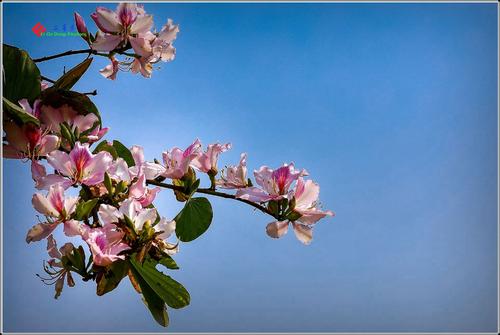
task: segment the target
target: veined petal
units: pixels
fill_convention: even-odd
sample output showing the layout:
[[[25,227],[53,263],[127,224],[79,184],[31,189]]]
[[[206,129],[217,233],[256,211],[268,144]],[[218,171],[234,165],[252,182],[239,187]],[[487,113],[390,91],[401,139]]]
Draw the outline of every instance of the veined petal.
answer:
[[[29,243],[35,241],[39,241],[51,234],[54,229],[56,228],[59,223],[60,222],[57,222],[53,223],[39,223],[33,226],[28,232],[26,238],[26,242]]]
[[[104,226],[108,224],[112,224],[118,222],[120,218],[121,219],[123,218],[123,214],[116,208],[113,206],[109,205],[101,204],[98,211],[98,215]]]
[[[153,16],[148,14],[144,14],[146,15],[138,15],[135,21],[131,26],[130,29],[130,33],[133,34],[145,33],[149,31],[152,27],[153,23]]]
[[[176,222],[173,220],[170,221],[163,217],[162,217],[160,221],[154,227],[154,231],[158,232],[162,231],[163,232],[157,236],[161,239],[164,240],[171,236],[174,231],[175,231],[176,227]]]
[[[60,215],[58,211],[46,197],[39,193],[35,193],[33,196],[32,200],[32,204],[35,209],[40,213],[45,215],[48,216],[56,218]]]
[[[300,224],[294,222],[293,224],[292,222],[294,232],[296,236],[299,241],[306,245],[310,244],[312,240],[312,226],[308,226]]]
[[[257,187],[248,187],[246,188],[238,189],[238,190],[235,195],[236,197],[254,202],[265,202],[270,200],[274,198],[272,197],[261,189]]]
[[[149,222],[153,223],[157,216],[157,214],[156,209],[152,208],[148,209],[145,209],[140,212],[139,213],[136,217],[134,221],[134,224],[137,231],[138,231],[142,230],[143,226],[146,221],[151,221]]]
[[[107,52],[114,50],[120,43],[122,41],[122,37],[118,35],[106,34],[102,34],[98,33],[95,40],[91,45],[92,50]]]
[[[276,221],[276,222],[272,222],[267,225],[266,227],[266,231],[267,235],[273,238],[279,238],[286,234],[288,230],[289,221]]]
[[[91,15],[91,17],[99,28],[101,31],[108,33],[117,33],[121,31],[123,27],[119,20],[117,13],[113,11],[103,7],[97,7],[96,12]]]
[[[61,173],[66,176],[71,177],[73,173],[72,166],[72,162],[69,155],[62,151],[56,150],[46,155],[47,156],[47,160],[50,165],[55,169]]]
[[[57,244],[53,236],[54,235],[49,235],[47,239],[47,251],[49,255],[50,256],[56,259],[60,259],[62,256],[62,255],[58,249],[57,246]]]
[[[51,152],[55,150],[59,147],[59,137],[55,135],[46,135],[42,137],[40,142],[38,154],[41,156],[44,156]]]
[[[149,42],[143,38],[137,37],[129,37],[129,40],[132,47],[136,54],[140,56],[146,57],[152,54],[152,48]]]

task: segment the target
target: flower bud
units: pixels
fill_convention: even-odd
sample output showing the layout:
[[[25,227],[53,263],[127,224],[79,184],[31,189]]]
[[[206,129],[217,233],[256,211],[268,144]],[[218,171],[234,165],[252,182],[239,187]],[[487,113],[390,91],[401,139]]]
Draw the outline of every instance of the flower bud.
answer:
[[[84,34],[88,34],[88,31],[84,20],[80,14],[76,12],[74,14],[76,26],[79,33]]]

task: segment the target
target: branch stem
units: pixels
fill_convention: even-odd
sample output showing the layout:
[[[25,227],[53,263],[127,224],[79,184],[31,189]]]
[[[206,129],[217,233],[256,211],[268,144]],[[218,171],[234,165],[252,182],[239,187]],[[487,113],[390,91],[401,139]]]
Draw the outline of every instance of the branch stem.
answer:
[[[245,199],[237,198],[233,195],[217,191],[207,188],[198,188],[194,193],[198,193],[230,199],[245,203],[259,210],[264,213],[272,216],[277,219],[278,219],[272,212],[265,207],[261,205]],[[184,192],[184,188],[182,186],[178,186],[152,180],[147,180],[146,183],[152,185],[174,190],[181,192]]]

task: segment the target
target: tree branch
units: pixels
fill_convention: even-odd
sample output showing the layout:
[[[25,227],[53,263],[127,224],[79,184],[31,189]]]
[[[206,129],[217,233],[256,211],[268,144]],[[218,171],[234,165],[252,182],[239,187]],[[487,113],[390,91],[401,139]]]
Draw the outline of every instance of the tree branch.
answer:
[[[261,205],[245,199],[238,198],[233,195],[205,188],[198,188],[194,193],[200,193],[235,200],[247,204],[277,219],[278,219],[270,210],[265,207]],[[146,183],[150,185],[153,185],[182,192],[185,191],[183,187],[169,184],[152,180],[147,180]]]

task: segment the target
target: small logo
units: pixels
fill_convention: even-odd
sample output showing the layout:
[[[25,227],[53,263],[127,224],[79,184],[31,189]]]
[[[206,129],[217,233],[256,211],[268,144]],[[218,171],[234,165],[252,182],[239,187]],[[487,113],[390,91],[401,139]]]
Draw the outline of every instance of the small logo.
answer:
[[[39,37],[41,37],[42,33],[46,32],[46,28],[40,23],[37,23],[34,27],[33,25],[32,31]]]

